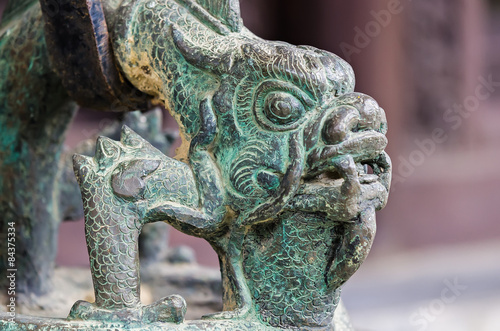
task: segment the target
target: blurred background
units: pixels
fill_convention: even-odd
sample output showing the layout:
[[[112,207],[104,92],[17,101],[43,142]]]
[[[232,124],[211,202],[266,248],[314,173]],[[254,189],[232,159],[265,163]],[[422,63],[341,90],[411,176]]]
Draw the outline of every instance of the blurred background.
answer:
[[[500,173],[497,169],[500,163],[500,1],[474,0],[350,0],[240,0],[245,26],[263,38],[313,46],[334,52],[350,62],[356,73],[357,91],[372,95],[385,110],[389,124],[389,152],[394,164],[393,187],[387,208],[378,213],[378,232],[371,255],[359,271],[345,287],[343,296],[356,330],[401,331],[422,330],[457,331],[500,330]],[[82,221],[61,225],[58,265],[88,265]],[[98,132],[111,122],[110,115],[82,109],[76,118],[67,140],[69,148]],[[186,244],[194,248],[199,264],[218,267],[217,256],[207,243],[172,230],[169,242],[172,246]],[[175,130],[175,123],[168,117],[164,125]],[[2,9],[7,1],[1,0]]]

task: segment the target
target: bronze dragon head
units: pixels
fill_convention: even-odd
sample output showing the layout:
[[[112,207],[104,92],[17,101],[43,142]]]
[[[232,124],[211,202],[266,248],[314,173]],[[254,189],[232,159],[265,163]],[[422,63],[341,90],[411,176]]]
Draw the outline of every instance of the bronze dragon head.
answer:
[[[391,179],[391,162],[385,151],[387,124],[384,112],[372,98],[354,91],[354,73],[349,64],[334,54],[307,46],[295,46],[281,42],[263,40],[244,28],[240,17],[238,1],[192,0],[125,0],[108,4],[107,16],[112,22],[112,43],[121,74],[136,88],[163,104],[178,121],[183,141],[178,158],[189,165],[190,173],[186,173],[185,165],[178,165],[160,157],[148,162],[156,166],[145,177],[136,165],[143,163],[132,160],[144,158],[140,152],[132,153],[126,164],[112,161],[105,172],[115,177],[109,190],[128,192],[127,184],[119,181],[136,177],[144,179],[141,189],[154,194],[147,199],[134,195],[143,222],[165,220],[183,232],[208,239],[219,255],[224,285],[224,312],[212,318],[242,318],[252,315],[269,325],[281,327],[326,327],[331,324],[342,284],[355,272],[368,254],[375,231],[375,212],[386,205]],[[155,195],[151,188],[164,177],[189,183],[190,204],[183,204],[180,197],[173,197],[174,191]],[[83,162],[76,158],[75,167],[78,176]]]

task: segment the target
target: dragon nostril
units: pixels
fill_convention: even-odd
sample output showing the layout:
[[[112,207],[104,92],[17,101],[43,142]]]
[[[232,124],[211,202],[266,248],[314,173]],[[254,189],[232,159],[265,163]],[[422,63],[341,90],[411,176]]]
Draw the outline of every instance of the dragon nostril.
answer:
[[[334,122],[332,121],[327,121],[323,129],[323,139],[325,143],[331,145],[336,144],[341,142],[346,138],[347,132],[346,132],[342,130],[338,130],[338,128]]]
[[[345,140],[350,132],[356,132],[358,129],[359,119],[359,115],[356,109],[351,107],[343,106],[336,111],[329,115],[324,124],[322,134],[324,142],[329,145],[337,144]]]
[[[360,115],[360,120],[359,125],[360,131],[372,130],[380,132],[385,134],[386,129],[383,124],[386,123],[384,112],[374,100],[366,97],[361,107],[359,107]]]

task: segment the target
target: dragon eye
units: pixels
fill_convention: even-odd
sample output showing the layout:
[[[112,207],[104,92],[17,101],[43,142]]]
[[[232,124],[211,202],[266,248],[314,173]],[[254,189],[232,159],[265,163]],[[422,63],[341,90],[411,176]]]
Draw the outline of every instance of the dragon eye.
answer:
[[[266,130],[276,132],[284,132],[297,129],[302,124],[306,121],[308,116],[307,112],[314,107],[315,101],[306,93],[295,85],[287,82],[276,80],[268,80],[261,83],[256,89],[253,106],[254,115],[260,127]]]
[[[305,112],[305,108],[301,101],[294,96],[289,93],[285,92],[273,92],[268,94],[265,100],[264,105],[264,112],[266,116],[272,123],[280,125],[287,125],[293,123],[302,117]]]

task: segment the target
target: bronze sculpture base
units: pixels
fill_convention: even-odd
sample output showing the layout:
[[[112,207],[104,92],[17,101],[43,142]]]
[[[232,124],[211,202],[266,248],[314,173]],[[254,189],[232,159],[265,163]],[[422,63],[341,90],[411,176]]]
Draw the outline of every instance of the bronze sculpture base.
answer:
[[[112,323],[89,321],[69,321],[62,319],[41,318],[29,316],[17,315],[14,322],[8,322],[9,317],[7,313],[0,313],[0,329],[6,331],[42,330],[47,331],[78,330],[86,329],[93,330],[107,330],[111,329],[120,330],[139,330],[146,328],[149,330],[165,330],[188,331],[208,330],[219,331],[248,330],[256,331],[275,330],[281,330],[273,327],[266,326],[257,322],[243,320],[241,321],[234,320],[230,321],[215,321],[205,320],[187,321],[181,325],[170,323],[157,323],[145,325],[121,323]],[[314,330],[353,331],[353,329],[346,311],[341,303],[337,309],[335,315],[333,328],[323,329],[314,328]]]

